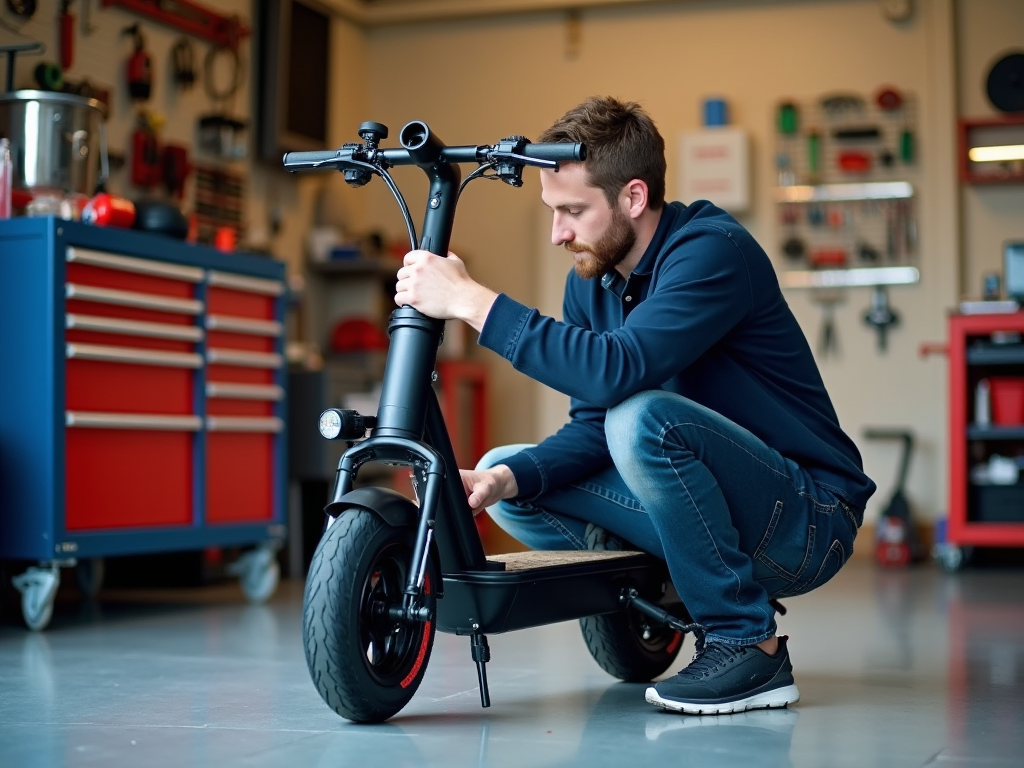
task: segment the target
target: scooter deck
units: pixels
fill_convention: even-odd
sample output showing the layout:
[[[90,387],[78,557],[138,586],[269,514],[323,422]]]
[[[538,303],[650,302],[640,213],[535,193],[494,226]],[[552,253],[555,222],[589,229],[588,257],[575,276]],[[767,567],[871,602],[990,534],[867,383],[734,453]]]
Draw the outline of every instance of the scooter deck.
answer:
[[[443,575],[444,596],[437,603],[437,627],[439,631],[461,635],[477,633],[493,634],[614,612],[622,609],[621,596],[625,588],[634,587],[643,593],[659,595],[668,578],[665,563],[645,553],[626,551],[566,551],[536,552],[532,551],[490,556],[487,561],[495,566],[495,570],[471,571]]]

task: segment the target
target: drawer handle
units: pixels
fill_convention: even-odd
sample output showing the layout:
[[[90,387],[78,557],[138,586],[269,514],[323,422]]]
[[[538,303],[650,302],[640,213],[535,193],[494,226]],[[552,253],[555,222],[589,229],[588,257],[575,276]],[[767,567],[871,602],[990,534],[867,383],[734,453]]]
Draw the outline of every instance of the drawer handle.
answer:
[[[262,353],[216,348],[211,348],[207,350],[208,363],[245,367],[277,369],[282,366],[282,356],[275,353]]]
[[[70,330],[82,330],[194,342],[200,342],[205,334],[200,327],[147,322],[96,316],[67,313],[66,318],[66,328]]]
[[[233,316],[209,314],[206,318],[206,329],[272,337],[278,337],[282,335],[283,327],[281,323],[276,321],[260,320]]]
[[[198,315],[202,313],[204,306],[202,301],[191,299],[180,299],[136,292],[110,289],[72,283],[67,283],[65,292],[67,299],[73,299],[141,308],[191,315]]]
[[[250,400],[281,401],[285,395],[282,387],[275,385],[262,385],[212,382],[206,384],[207,398],[218,398]]]
[[[283,421],[276,417],[244,417],[210,416],[206,418],[207,432],[245,432],[280,433],[283,428]]]
[[[82,428],[133,429],[194,432],[202,429],[202,419],[198,416],[178,416],[143,414],[132,414],[66,411],[66,427]]]
[[[167,367],[199,369],[202,365],[202,359],[199,354],[191,353],[167,352],[128,347],[73,343],[67,343],[66,348],[67,359],[74,359],[109,362],[160,366]]]
[[[66,260],[70,263],[77,263],[123,271],[169,278],[192,283],[201,283],[205,277],[205,271],[200,268],[177,265],[152,260],[121,256],[93,250],[69,246],[66,251]]]
[[[233,289],[246,292],[274,296],[281,296],[285,291],[285,287],[282,282],[274,280],[249,277],[235,274],[210,270],[207,279],[209,285],[213,286]]]

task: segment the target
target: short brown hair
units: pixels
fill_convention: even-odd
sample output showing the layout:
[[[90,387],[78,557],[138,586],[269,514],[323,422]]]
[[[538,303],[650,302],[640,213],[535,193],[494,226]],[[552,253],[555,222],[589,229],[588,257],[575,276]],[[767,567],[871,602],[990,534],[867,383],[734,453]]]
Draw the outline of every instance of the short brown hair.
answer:
[[[617,196],[625,184],[635,178],[647,183],[650,209],[658,210],[664,205],[666,166],[664,141],[649,115],[636,102],[622,102],[612,97],[594,96],[568,111],[539,137],[539,142],[583,142],[587,149],[586,170],[591,184],[604,191],[610,205],[614,205]]]

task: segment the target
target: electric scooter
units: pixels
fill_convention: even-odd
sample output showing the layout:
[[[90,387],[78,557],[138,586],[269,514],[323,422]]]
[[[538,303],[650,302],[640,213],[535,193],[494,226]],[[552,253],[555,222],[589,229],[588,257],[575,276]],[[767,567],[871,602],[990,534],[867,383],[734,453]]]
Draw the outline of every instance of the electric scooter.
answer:
[[[318,429],[325,438],[349,441],[338,465],[332,498],[325,508],[325,531],[312,559],[304,593],[303,642],[309,673],[323,700],[341,716],[359,723],[381,722],[395,715],[411,700],[424,676],[436,631],[468,636],[478,675],[482,707],[490,706],[485,664],[491,659],[486,635],[579,619],[588,649],[602,669],[623,680],[637,682],[653,680],[674,662],[686,631],[697,631],[672,587],[664,561],[636,551],[525,552],[485,557],[434,389],[437,348],[442,340],[444,324],[407,306],[394,310],[389,323],[390,341],[379,407],[375,417],[333,408],[322,412]],[[492,145],[446,146],[423,121],[405,124],[399,135],[400,148],[380,148],[389,131],[380,123],[364,122],[357,132],[364,142],[347,144],[336,151],[286,153],[282,162],[288,171],[339,170],[350,186],[361,187],[377,175],[387,184],[402,211],[411,246],[447,256],[457,203],[466,183],[478,178],[496,179],[520,188],[525,165],[557,171],[561,163],[586,160],[585,145],[568,143],[533,143],[521,136],[508,137]],[[407,205],[388,169],[402,165],[418,165],[429,178],[429,196],[419,239]],[[353,486],[360,468],[372,461],[411,469],[416,502],[389,488]],[[459,164],[477,165],[463,181]]]

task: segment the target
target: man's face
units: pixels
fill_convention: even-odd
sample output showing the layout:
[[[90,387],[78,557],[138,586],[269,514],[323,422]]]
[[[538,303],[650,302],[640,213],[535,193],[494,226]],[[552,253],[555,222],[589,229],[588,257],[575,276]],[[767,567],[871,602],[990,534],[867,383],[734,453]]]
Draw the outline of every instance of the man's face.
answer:
[[[541,170],[542,200],[553,212],[552,229],[552,243],[561,245],[574,254],[574,267],[578,276],[585,279],[600,277],[621,262],[629,253],[637,240],[632,221],[619,206],[609,206],[603,191],[588,184],[584,167],[582,163],[567,163],[557,172]]]

